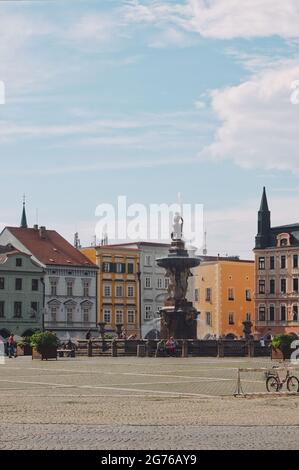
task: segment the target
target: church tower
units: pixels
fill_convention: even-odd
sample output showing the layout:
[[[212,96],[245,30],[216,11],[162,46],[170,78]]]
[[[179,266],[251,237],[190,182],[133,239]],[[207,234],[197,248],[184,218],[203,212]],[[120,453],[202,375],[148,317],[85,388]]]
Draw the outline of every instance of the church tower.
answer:
[[[28,228],[26,212],[26,203],[25,196],[24,194],[23,201],[23,208],[21,222],[20,228]]]
[[[256,244],[255,248],[260,249],[266,248],[269,242],[269,238],[271,226],[271,214],[269,210],[268,205],[265,186],[264,186],[261,202],[260,208],[258,212],[258,230],[256,238]]]

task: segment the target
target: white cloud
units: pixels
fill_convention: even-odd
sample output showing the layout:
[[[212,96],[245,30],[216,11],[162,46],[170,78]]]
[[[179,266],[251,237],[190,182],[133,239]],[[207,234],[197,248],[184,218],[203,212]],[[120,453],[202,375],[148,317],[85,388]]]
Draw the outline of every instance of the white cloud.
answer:
[[[293,91],[291,87],[293,82],[299,78],[299,60],[292,60],[283,62],[276,67],[264,70],[238,86],[229,87],[222,90],[214,90],[211,94],[213,110],[221,123],[218,129],[213,143],[206,147],[201,153],[201,157],[216,159],[231,159],[237,164],[246,168],[260,168],[298,171],[299,155],[298,121],[299,117],[299,105],[291,104],[291,98]]]
[[[128,1],[125,17],[126,21],[139,23],[152,24],[159,26],[170,24],[174,25],[187,31],[199,33],[202,37],[211,38],[230,39],[240,37],[262,37],[278,35],[284,38],[299,38],[299,5],[297,0],[241,0],[186,0],[183,4],[178,2],[162,1],[153,0],[147,3],[137,0]]]

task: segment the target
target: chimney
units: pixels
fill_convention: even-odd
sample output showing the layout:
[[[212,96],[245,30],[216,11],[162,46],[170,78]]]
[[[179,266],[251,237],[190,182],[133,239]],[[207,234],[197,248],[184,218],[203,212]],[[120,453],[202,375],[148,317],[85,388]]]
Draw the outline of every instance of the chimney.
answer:
[[[38,226],[36,223],[33,227],[33,229],[37,231],[38,230]]]
[[[46,228],[45,226],[41,226],[39,230],[40,238],[42,239],[46,239],[47,237],[47,233]]]

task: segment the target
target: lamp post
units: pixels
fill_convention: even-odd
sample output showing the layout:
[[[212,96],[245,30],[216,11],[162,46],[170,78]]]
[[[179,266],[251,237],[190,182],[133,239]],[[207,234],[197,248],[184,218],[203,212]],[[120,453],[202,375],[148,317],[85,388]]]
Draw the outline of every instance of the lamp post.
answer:
[[[141,289],[141,277],[140,262],[138,262],[137,276],[138,282],[138,295],[139,313],[139,334],[141,340],[142,338],[142,308]]]

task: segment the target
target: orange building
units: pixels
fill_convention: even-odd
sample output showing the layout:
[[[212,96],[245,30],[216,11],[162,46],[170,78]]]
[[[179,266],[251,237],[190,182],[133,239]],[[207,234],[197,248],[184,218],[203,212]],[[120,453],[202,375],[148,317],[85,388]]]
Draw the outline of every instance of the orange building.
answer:
[[[98,299],[98,312],[97,319],[98,323],[103,322],[106,324],[106,331],[116,331],[116,324],[123,324],[123,329],[127,330],[128,335],[136,334],[139,338],[140,334],[140,322],[139,279],[139,250],[130,248],[123,246],[103,245],[103,246],[84,248],[80,249],[87,257],[99,266],[97,291]]]
[[[240,260],[236,257],[223,258],[206,256],[198,267],[193,270],[192,286],[193,290],[194,305],[200,313],[198,321],[198,338],[208,338],[214,336],[219,337],[238,338],[243,336],[243,321],[248,320],[254,322],[254,261]],[[254,325],[251,331],[254,332]]]

